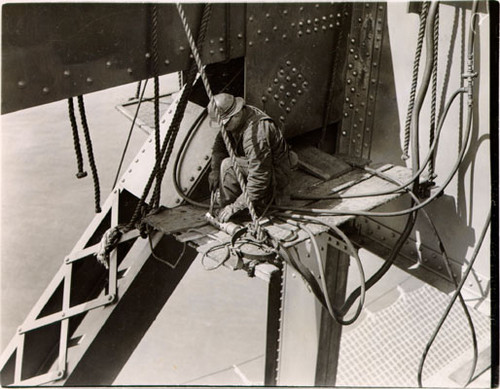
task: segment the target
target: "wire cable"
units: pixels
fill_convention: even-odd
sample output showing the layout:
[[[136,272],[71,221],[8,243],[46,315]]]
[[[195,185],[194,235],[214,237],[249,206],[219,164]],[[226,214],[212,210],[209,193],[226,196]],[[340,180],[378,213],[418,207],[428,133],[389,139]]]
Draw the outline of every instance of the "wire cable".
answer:
[[[450,311],[461,291],[475,262],[491,222],[491,209],[490,209],[477,244],[474,249],[471,259],[467,267],[462,276],[461,280],[441,317],[441,318],[425,348],[423,355],[420,362],[417,379],[419,387],[422,387],[422,372],[426,357],[438,333],[445,321]],[[468,383],[470,382],[471,376]]]
[[[125,156],[128,149],[129,144],[131,137],[141,105],[146,88],[147,87],[148,79],[146,79],[141,93],[140,98],[137,96],[138,100],[138,103],[132,122],[127,138],[121,157],[112,187],[113,188],[116,186]],[[141,81],[138,82],[138,89],[141,85]],[[136,94],[139,95],[139,91],[138,90]]]

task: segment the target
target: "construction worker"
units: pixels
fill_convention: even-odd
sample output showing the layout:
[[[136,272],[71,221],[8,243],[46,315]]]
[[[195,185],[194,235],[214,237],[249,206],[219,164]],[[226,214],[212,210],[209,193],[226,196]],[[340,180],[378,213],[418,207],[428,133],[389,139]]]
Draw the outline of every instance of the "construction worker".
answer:
[[[243,98],[222,93],[215,96],[208,107],[209,116],[212,123],[218,123],[215,104],[235,154],[237,162],[244,177],[249,198],[260,215],[272,202],[282,205],[288,201],[290,196],[289,190],[290,176],[294,157],[290,155],[288,146],[281,132],[274,123],[272,119],[259,109],[246,104]],[[238,212],[248,208],[243,195],[220,131],[216,137],[213,147],[209,181],[210,191],[220,190],[220,202],[223,207],[218,217],[221,222],[225,222]]]

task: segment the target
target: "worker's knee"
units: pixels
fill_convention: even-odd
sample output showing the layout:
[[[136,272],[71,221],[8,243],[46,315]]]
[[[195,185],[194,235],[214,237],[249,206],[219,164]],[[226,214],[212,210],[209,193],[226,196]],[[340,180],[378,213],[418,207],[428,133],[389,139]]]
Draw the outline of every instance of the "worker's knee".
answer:
[[[230,158],[226,158],[222,160],[220,167],[220,173],[223,178],[225,174],[229,169],[232,169],[231,159]]]

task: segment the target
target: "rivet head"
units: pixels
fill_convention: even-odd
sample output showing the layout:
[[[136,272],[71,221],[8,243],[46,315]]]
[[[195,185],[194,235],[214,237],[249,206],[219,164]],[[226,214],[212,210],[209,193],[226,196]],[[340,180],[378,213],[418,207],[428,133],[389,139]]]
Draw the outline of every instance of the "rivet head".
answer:
[[[20,82],[19,80],[17,84],[18,88],[20,88],[21,89],[26,87],[26,82],[24,80],[20,80]]]
[[[297,92],[300,96],[302,94],[302,90],[300,89],[298,89]]]
[[[259,29],[257,31],[258,36],[259,35],[263,32]]]
[[[285,89],[285,86],[284,85],[280,85],[279,89],[282,91],[286,90]]]
[[[344,112],[344,117],[348,117],[348,113],[346,112]]]
[[[279,120],[282,122],[286,121],[285,120],[285,117],[284,116],[280,116]]]
[[[276,94],[273,96],[275,100],[278,100],[279,99],[279,95]]]
[[[224,42],[224,38],[223,37],[219,37],[219,42],[222,43]]]
[[[261,101],[265,103],[267,100],[266,96],[262,96],[261,99]]]
[[[205,155],[204,159],[207,160],[209,160],[210,156],[209,155]]]
[[[127,68],[127,72],[130,74],[134,73],[133,72],[132,68]]]
[[[265,17],[268,18],[270,17],[270,13],[266,13]]]
[[[273,25],[273,31],[277,31],[278,29],[279,28],[275,25],[274,27]]]
[[[254,19],[254,17],[252,16],[251,17],[250,15],[249,20],[251,23]]]
[[[292,99],[291,102],[293,104],[297,103],[296,102],[296,99]]]
[[[276,78],[272,81],[276,84],[280,81],[278,80],[280,79]]]
[[[249,46],[253,46],[253,42],[251,41],[249,41]]]
[[[272,89],[270,86],[268,89],[267,87],[267,92],[270,93],[272,93]]]
[[[42,89],[42,93],[44,94],[48,94],[50,91],[51,90],[47,87],[45,87]]]
[[[93,79],[90,77],[89,76],[86,80],[87,83],[89,84],[93,83]]]
[[[149,59],[151,56],[152,55],[148,52],[145,53],[145,58]]]
[[[164,62],[164,63],[167,67],[170,63],[170,62],[167,58]]]
[[[175,201],[178,205],[180,203],[180,199],[177,198]]]
[[[185,50],[184,46],[180,46],[179,49],[180,51],[184,51]]]
[[[282,39],[286,39],[287,37],[286,33],[285,35],[284,33],[282,36]]]
[[[238,33],[237,36],[238,39],[242,39],[243,37],[242,33]]]
[[[209,52],[211,56],[212,55],[215,53],[214,50],[210,50]]]
[[[65,77],[69,77],[71,74],[72,73],[68,70],[64,70],[63,74]]]

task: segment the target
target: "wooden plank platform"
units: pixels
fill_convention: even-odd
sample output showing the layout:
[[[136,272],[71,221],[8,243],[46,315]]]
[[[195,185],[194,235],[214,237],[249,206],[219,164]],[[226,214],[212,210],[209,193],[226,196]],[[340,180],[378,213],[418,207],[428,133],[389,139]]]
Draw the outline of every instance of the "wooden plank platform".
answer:
[[[176,239],[194,246],[200,254],[211,252],[205,258],[210,265],[214,265],[226,259],[229,251],[221,245],[230,242],[231,237],[208,223],[204,216],[208,210],[188,205],[183,205],[175,208],[166,208],[154,215],[149,217],[146,222],[158,231],[175,236]],[[335,193],[344,194],[360,194],[394,189],[396,186],[387,180],[374,176],[361,169],[354,169],[341,176],[325,181],[313,177],[301,171],[294,171],[292,193],[324,196]],[[292,201],[291,207],[320,208],[335,211],[369,211],[399,197],[402,193],[394,193],[389,195],[343,199],[334,199],[314,201],[309,200],[296,200]],[[302,242],[308,238],[307,234],[297,228],[283,222],[272,221],[266,218],[261,223],[271,236],[284,241],[285,246],[290,247]],[[400,182],[406,182],[411,176],[411,170],[398,166],[386,165],[378,169],[388,176]],[[340,216],[318,216],[314,219],[338,226],[355,217],[350,214]],[[326,232],[328,228],[324,226],[312,223],[303,223],[316,235]],[[238,268],[238,262],[236,256],[230,255],[223,265],[234,270]],[[268,279],[271,265],[266,265],[262,271],[261,278]],[[252,249],[244,246],[245,251]],[[213,249],[220,244],[221,248]],[[257,268],[255,273],[261,273]]]

